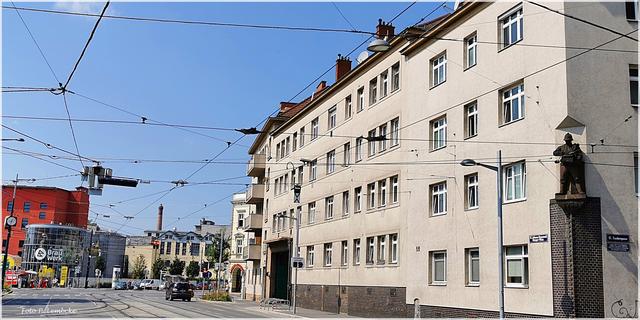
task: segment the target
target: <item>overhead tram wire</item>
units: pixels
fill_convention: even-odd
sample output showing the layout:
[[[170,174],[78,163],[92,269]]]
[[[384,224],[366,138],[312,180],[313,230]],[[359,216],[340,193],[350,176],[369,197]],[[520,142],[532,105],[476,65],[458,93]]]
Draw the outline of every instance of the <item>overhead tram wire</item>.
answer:
[[[40,157],[26,153],[23,152],[19,150],[4,146],[1,147],[4,149],[6,149],[20,153],[26,156],[27,156],[58,166],[67,169],[71,170],[78,173],[80,172],[79,170],[63,165],[47,159],[44,159]]]
[[[339,15],[343,18],[345,22],[347,22],[351,28],[351,30],[357,30],[353,24],[347,18],[340,9],[335,2],[332,1],[331,3],[336,10],[338,11]]]
[[[75,148],[78,155],[78,158],[83,168],[85,167],[84,163],[81,156],[80,157],[80,153],[75,133],[71,119],[71,117],[68,106],[67,101],[66,94],[67,93],[63,92],[63,99],[66,112],[68,117],[68,121],[70,128]]]

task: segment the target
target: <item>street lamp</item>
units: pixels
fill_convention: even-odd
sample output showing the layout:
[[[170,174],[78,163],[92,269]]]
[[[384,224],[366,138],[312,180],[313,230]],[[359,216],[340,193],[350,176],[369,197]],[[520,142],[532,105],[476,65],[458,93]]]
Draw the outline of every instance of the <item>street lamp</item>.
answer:
[[[390,49],[390,45],[386,39],[388,38],[386,37],[383,39],[376,39],[374,40],[368,45],[367,50],[374,52],[385,52],[389,50]]]
[[[26,140],[22,138],[2,138],[2,141],[12,141],[23,142]]]
[[[501,150],[497,150],[497,166],[493,166],[477,162],[472,159],[465,159],[460,162],[460,165],[465,166],[479,166],[487,168],[496,172],[497,178],[496,180],[497,184],[497,206],[498,228],[497,230],[498,234],[498,266],[499,288],[499,315],[500,319],[504,319],[504,282],[503,259],[503,234],[502,211],[503,204],[502,193],[503,188],[502,183],[502,169]]]

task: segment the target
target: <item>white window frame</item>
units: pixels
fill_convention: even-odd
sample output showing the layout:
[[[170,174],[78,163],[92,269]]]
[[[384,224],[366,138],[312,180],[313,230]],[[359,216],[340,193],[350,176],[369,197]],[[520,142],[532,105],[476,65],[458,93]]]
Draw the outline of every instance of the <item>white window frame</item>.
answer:
[[[392,66],[391,71],[391,92],[393,92],[399,89],[400,89],[400,63],[398,62]]]
[[[356,187],[354,190],[354,213],[361,212],[362,210],[362,187]]]
[[[350,165],[351,163],[351,159],[350,154],[351,156],[350,148],[351,150],[350,143],[351,142],[348,142],[343,145],[343,166],[346,167]]]
[[[309,181],[313,181],[317,179],[317,159],[310,161],[310,176]]]
[[[357,111],[358,113],[364,110],[365,106],[365,100],[364,87],[360,87],[357,91]]]
[[[399,118],[395,118],[391,120],[391,125],[390,123],[391,128],[390,139],[390,143],[391,147],[393,147],[399,145]]]
[[[325,198],[325,220],[328,220],[333,219],[334,207],[334,196],[330,196]]]
[[[389,91],[389,74],[387,70],[386,70],[380,74],[380,84],[381,88],[380,89],[380,99],[384,98],[388,95]]]
[[[328,112],[328,128],[329,130],[334,129],[337,125],[337,106],[334,105],[334,106],[329,109]]]
[[[504,252],[504,275],[505,277],[504,282],[506,287],[528,287],[529,274],[528,259],[528,249],[527,245],[516,245],[514,246],[506,246],[503,248]],[[521,280],[520,282],[510,281],[512,280],[509,273],[510,271],[510,261],[520,261],[521,265],[520,267],[522,271]],[[510,248],[520,248],[519,253],[517,254],[508,254]]]
[[[286,140],[286,145],[285,154],[287,157],[290,153],[291,140],[290,137],[287,137]]]
[[[523,161],[504,166],[503,170],[504,182],[504,195],[505,203],[514,202],[519,201],[526,200],[526,163]],[[516,184],[520,185],[521,194],[516,194]]]
[[[359,137],[357,138],[356,139],[356,151],[355,149],[356,162],[363,160],[363,142],[364,138]]]
[[[386,261],[387,240],[387,235],[379,235],[381,236],[377,236],[377,264],[384,264]]]
[[[625,8],[626,16],[627,20],[632,21],[638,21],[639,13],[640,15],[638,0],[633,0],[635,1],[625,1]],[[630,6],[629,5],[633,6],[631,13],[628,6]],[[630,16],[630,13],[633,14],[633,17]]]
[[[384,179],[378,182],[379,195],[378,196],[378,206],[381,207],[385,207],[387,204],[387,181],[388,180]]]
[[[466,280],[468,286],[479,286],[481,281],[480,276],[480,252],[479,248],[468,248],[466,252]],[[473,265],[474,261],[478,261],[477,262],[478,271],[477,269],[478,278],[477,280],[473,279]],[[473,253],[477,253],[477,257],[474,257]]]
[[[502,107],[502,124],[505,125],[525,118],[525,102],[526,98],[524,88],[524,83],[520,83],[516,85],[508,88],[501,91]],[[514,109],[514,103],[517,104]]]
[[[378,100],[378,77],[373,78],[375,79],[370,80],[369,85],[369,104],[370,106],[375,104]]]
[[[390,241],[390,253],[389,257],[390,259],[390,263],[396,264],[398,261],[398,234],[397,233],[389,235]]]
[[[465,68],[468,69],[476,65],[477,63],[477,55],[478,51],[477,40],[477,33],[475,32],[464,39],[465,51]]]
[[[376,206],[376,183],[374,182],[367,185],[367,208],[370,209],[374,209]]]
[[[328,152],[326,156],[326,174],[330,174],[334,172],[335,172],[335,167],[336,157],[335,150],[331,150],[333,151]]]
[[[376,153],[376,140],[375,142],[373,138],[374,136],[375,138],[377,129],[373,129],[368,132],[368,156],[371,157],[375,155]]]
[[[446,82],[447,70],[447,64],[446,51],[431,59],[430,63],[431,67],[431,75],[432,79],[431,88],[435,87],[445,82]]]
[[[348,264],[348,240],[347,242],[346,240],[341,242],[341,265],[343,266],[347,266]]]
[[[397,175],[390,178],[391,182],[391,191],[390,195],[391,199],[390,203],[395,204],[399,202],[399,175],[398,177]]]
[[[475,174],[470,174],[465,177],[466,190],[466,210],[470,210],[479,208],[479,186],[478,173],[473,173]]]
[[[307,267],[310,268],[314,266],[314,262],[315,254],[314,246],[307,246]]]
[[[447,215],[447,188],[446,181],[431,185],[431,215],[434,216]]]
[[[379,152],[382,152],[386,150],[387,146],[387,123],[380,125],[378,129],[378,135],[384,138],[385,139],[380,140],[379,143]]]
[[[343,216],[345,216],[349,215],[350,211],[350,192],[347,190],[342,193],[342,206]]]
[[[374,258],[375,260],[375,237],[367,237],[366,250],[366,264],[373,264],[375,263]]]
[[[301,127],[300,130],[300,135],[299,140],[300,138],[299,145],[301,149],[304,146],[305,142],[305,127]]]
[[[354,265],[360,265],[361,246],[361,239],[354,239],[354,259],[353,261]]]
[[[319,120],[316,116],[311,122],[311,126],[312,130],[311,135],[311,139],[312,141],[319,137]]]
[[[432,251],[430,255],[431,275],[431,285],[446,285],[447,279],[447,252],[444,250],[440,251]],[[436,263],[443,263],[443,279],[436,279]]]
[[[323,265],[326,267],[331,267],[332,263],[332,243],[325,243],[324,246],[324,254]]]
[[[630,98],[631,106],[637,108],[638,108],[638,101],[635,102],[637,103],[633,103],[633,88],[635,88],[636,92],[636,100],[638,100],[638,66],[636,65],[630,65],[629,68],[629,76],[630,94]],[[631,74],[634,69],[635,71],[635,76]],[[637,2],[635,2],[636,4],[636,11],[637,9]]]
[[[432,151],[434,151],[446,147],[447,143],[447,121],[446,116],[444,116],[434,120],[431,122],[432,136]]]
[[[298,138],[298,133],[296,132],[295,131],[292,135],[292,152],[295,152],[297,150]]]
[[[308,224],[312,224],[315,223],[316,209],[316,202],[314,201],[315,202],[310,202],[308,205],[308,214],[307,212],[308,218]]]
[[[352,97],[353,96],[349,95],[345,98],[345,119],[347,119],[351,118],[352,114]]]
[[[500,37],[502,45],[502,50],[522,40],[523,38],[523,8],[521,4],[516,7],[512,9],[508,12],[504,14],[499,18],[500,24]],[[516,34],[515,39],[512,39],[514,30],[513,25],[515,25],[515,32]]]
[[[473,101],[475,102],[465,105],[465,123],[466,127],[465,138],[469,138],[477,136],[478,132],[478,107],[477,102]]]

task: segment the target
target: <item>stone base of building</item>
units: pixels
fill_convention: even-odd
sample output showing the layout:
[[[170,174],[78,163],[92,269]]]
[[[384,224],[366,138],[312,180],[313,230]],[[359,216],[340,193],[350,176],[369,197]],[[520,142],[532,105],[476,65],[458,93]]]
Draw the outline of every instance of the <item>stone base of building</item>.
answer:
[[[255,295],[247,293],[245,299],[245,300],[252,301],[259,301],[263,298],[262,297],[261,295]]]
[[[440,306],[420,305],[419,306],[413,305],[406,305],[407,312],[406,317],[409,318],[499,318],[499,311],[484,310],[470,309]],[[529,314],[505,312],[505,317],[512,318],[536,318],[549,317],[549,316]],[[417,316],[416,313],[420,313]]]
[[[304,308],[336,313],[345,313],[352,316],[367,317],[405,317],[407,313],[406,299],[406,288],[402,287],[360,286],[314,285],[302,284],[298,284],[297,297],[297,306]]]

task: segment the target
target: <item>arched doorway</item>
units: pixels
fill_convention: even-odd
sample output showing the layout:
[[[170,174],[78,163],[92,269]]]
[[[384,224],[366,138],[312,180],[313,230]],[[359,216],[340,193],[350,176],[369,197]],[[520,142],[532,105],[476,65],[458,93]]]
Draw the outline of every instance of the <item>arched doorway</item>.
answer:
[[[238,265],[234,265],[232,268],[231,273],[231,292],[241,292],[242,288],[242,276],[243,270],[242,266]]]

